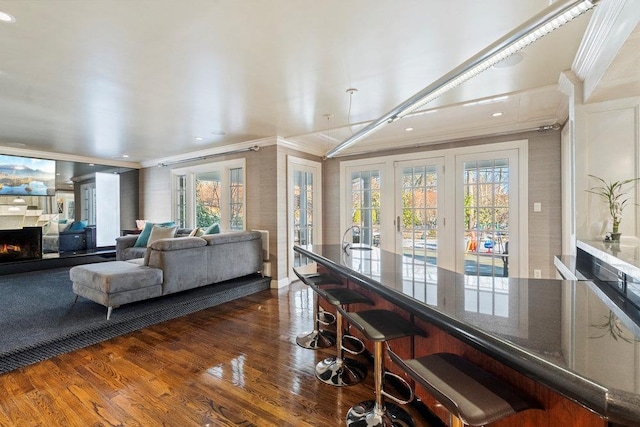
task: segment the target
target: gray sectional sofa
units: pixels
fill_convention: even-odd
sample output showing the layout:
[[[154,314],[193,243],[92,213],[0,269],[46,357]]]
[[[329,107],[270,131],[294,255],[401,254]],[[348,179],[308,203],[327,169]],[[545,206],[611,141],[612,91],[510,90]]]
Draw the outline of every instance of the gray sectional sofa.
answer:
[[[157,240],[146,248],[132,248],[137,236],[124,236],[117,239],[117,261],[76,266],[70,269],[70,277],[73,283],[73,290],[76,295],[85,297],[108,308],[107,318],[110,317],[112,309],[120,305],[217,283],[251,274],[261,272],[263,259],[261,233],[256,231],[232,231],[199,237],[177,237]],[[143,256],[135,258],[135,254]]]

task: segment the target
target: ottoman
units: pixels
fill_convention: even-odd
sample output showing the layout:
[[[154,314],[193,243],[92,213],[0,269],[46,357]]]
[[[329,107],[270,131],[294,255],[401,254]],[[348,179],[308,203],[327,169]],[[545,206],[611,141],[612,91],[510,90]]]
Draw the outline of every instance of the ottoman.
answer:
[[[160,269],[122,261],[113,261],[75,266],[70,269],[70,278],[73,283],[73,291],[77,297],[81,296],[107,307],[107,319],[109,321],[112,309],[124,304],[156,297],[162,295],[163,271]]]

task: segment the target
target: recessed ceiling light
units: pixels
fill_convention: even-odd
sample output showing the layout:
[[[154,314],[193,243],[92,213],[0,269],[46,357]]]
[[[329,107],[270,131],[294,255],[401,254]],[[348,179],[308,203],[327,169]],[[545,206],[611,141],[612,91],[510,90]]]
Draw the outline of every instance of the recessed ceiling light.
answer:
[[[492,114],[492,117],[498,117],[503,115],[503,112],[496,112]]]
[[[124,155],[123,153],[122,158],[129,158],[129,155],[125,154]]]
[[[194,137],[195,140],[199,141],[203,141],[204,138],[202,137]]]
[[[89,166],[93,166],[92,167],[96,165],[94,163],[90,163]]]
[[[404,129],[406,130],[404,131],[410,132],[414,130],[414,128],[412,127],[408,127]]]
[[[11,15],[7,13],[0,11],[0,21],[3,22],[9,23],[13,23],[17,20],[14,19],[16,18]]]

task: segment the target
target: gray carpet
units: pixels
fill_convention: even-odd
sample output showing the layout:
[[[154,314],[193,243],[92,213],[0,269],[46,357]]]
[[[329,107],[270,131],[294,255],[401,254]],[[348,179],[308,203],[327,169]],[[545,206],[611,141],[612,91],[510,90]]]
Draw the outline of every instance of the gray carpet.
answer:
[[[270,279],[255,275],[123,306],[114,310],[109,321],[106,320],[106,307],[80,297],[75,304],[68,272],[69,268],[49,270],[4,276],[0,276],[0,374],[83,347],[140,329],[160,322],[178,317],[268,289]]]

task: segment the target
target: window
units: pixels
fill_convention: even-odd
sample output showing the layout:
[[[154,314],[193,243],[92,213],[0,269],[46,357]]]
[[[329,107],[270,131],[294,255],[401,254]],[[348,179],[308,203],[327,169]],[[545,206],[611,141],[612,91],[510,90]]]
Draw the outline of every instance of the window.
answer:
[[[187,207],[186,198],[186,175],[176,175],[175,178],[175,198],[174,207],[175,213],[174,217],[175,219],[175,223],[181,228],[186,228],[186,205]]]
[[[174,189],[174,207],[173,216],[176,223],[184,227],[207,227],[214,223],[219,223],[222,229],[243,230],[245,226],[245,193],[244,184],[245,178],[244,159],[239,160],[203,165],[190,168],[172,170],[175,176],[173,181]]]

